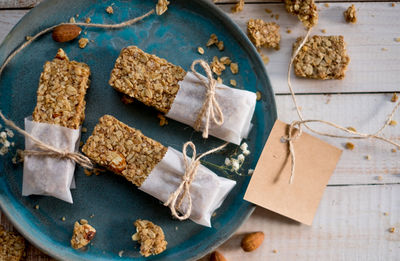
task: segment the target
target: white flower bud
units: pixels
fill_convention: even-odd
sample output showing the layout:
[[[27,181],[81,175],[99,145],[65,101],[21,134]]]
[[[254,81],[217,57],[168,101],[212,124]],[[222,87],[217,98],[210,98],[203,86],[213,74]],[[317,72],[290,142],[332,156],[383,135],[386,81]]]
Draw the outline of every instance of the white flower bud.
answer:
[[[2,131],[0,134],[0,138],[5,139],[7,138],[7,136],[6,132]]]
[[[239,161],[238,160],[234,160],[233,158],[232,163],[232,170],[234,171],[238,171],[240,167]]]
[[[231,160],[229,158],[225,158],[225,165],[227,166],[231,166],[232,164]]]
[[[241,144],[240,148],[242,151],[246,151],[248,148],[248,144],[245,142]]]
[[[252,175],[254,173],[254,169],[249,169],[248,171],[248,175]]]
[[[238,158],[237,158],[239,162],[243,162],[245,160],[245,156],[242,154],[238,155]]]
[[[249,150],[245,150],[244,149],[243,154],[247,156],[248,154],[249,156],[250,152]]]

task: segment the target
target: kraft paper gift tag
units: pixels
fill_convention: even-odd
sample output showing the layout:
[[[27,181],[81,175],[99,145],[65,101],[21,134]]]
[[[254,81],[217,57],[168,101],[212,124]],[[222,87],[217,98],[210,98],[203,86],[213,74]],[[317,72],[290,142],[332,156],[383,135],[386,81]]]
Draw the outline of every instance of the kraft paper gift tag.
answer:
[[[330,177],[334,170],[343,150],[341,150],[323,141],[304,132],[294,143],[296,161],[295,170],[295,174],[293,182],[289,184],[291,172],[291,159],[289,151],[289,146],[287,142],[282,142],[282,137],[287,136],[287,132],[289,125],[277,120],[274,125],[269,137],[260,157],[244,197],[245,200],[292,219],[305,224],[311,225],[319,204],[319,203]]]

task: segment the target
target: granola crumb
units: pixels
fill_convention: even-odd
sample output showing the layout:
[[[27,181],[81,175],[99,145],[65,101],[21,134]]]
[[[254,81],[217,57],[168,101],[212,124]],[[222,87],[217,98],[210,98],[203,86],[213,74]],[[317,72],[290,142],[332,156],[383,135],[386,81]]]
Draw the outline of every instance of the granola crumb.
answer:
[[[87,128],[86,127],[82,127],[81,130],[82,133],[86,133],[87,132]]]
[[[198,53],[202,55],[205,53],[203,48],[202,47],[198,47],[197,50]]]
[[[209,47],[213,45],[218,43],[218,38],[216,34],[211,34],[209,39],[206,44],[207,47]]]
[[[160,113],[159,112],[157,116],[159,119],[159,124],[160,126],[164,126],[168,124],[168,121],[164,115]]]
[[[231,63],[230,65],[230,69],[232,73],[233,74],[237,74],[239,72],[239,68],[237,63]]]
[[[217,49],[218,47],[219,51],[223,51],[224,49],[224,42],[223,41],[219,41],[217,44]]]
[[[398,97],[397,93],[393,93],[391,100],[391,102],[397,102],[398,101]]]
[[[92,214],[88,217],[93,218],[94,218],[94,216],[96,215]]]
[[[355,146],[353,143],[349,142],[348,141],[345,145],[346,149],[350,150],[354,150]]]
[[[287,31],[286,29],[286,33],[289,34],[292,32],[289,28]]]
[[[231,85],[235,87],[237,86],[237,84],[236,80],[232,79],[231,78],[230,83]]]
[[[8,231],[7,232],[1,224],[0,227],[0,260],[5,261],[14,261],[25,260],[24,255],[25,257],[25,240],[22,236],[15,232]]]
[[[264,63],[264,64],[268,64],[270,60],[268,56],[267,55],[263,55],[263,53],[261,56]]]
[[[365,158],[367,160],[371,160],[371,156],[370,155],[366,155]]]
[[[63,222],[66,221],[66,218],[63,216],[61,219]]]
[[[29,41],[33,38],[31,36],[27,36],[24,38],[28,41]]]
[[[279,16],[280,18],[279,14],[275,14],[275,19],[278,20],[279,20]]]
[[[85,21],[85,23],[91,23],[91,18],[89,17],[87,17]]]
[[[250,19],[247,24],[247,32],[250,39],[257,48],[263,46],[269,48],[278,48],[280,41],[280,26],[274,22],[266,22],[260,19]]]
[[[140,245],[140,255],[147,257],[151,255],[156,255],[162,253],[166,249],[167,243],[162,228],[147,220],[142,220],[138,219],[140,220],[136,220],[134,224],[137,232],[132,236],[132,241],[138,241]]]
[[[217,77],[217,83],[222,84],[223,84],[223,81],[221,77]]]
[[[257,101],[261,100],[262,96],[260,91],[257,91],[256,94],[256,99]]]
[[[277,252],[277,250],[275,248],[272,252],[276,254]]]
[[[76,21],[74,17],[72,17],[69,19],[69,23],[76,23]]]
[[[398,151],[396,149],[392,148],[391,151],[392,153],[396,153]]]
[[[328,8],[329,8],[329,3],[325,3],[324,6]]]
[[[384,216],[388,216],[390,214],[388,212],[384,212],[383,214]]]
[[[389,232],[392,233],[396,232],[395,231],[395,227],[391,227],[390,229],[389,227]]]
[[[395,7],[395,3],[391,3],[391,6],[394,7]]]
[[[156,6],[156,11],[157,15],[161,15],[165,13],[168,9],[168,4],[169,6],[170,2],[166,0],[158,0],[158,2]]]
[[[84,143],[82,142],[84,141],[80,141],[79,146],[80,147],[82,147]]]
[[[378,176],[375,178],[379,181],[383,180],[383,177],[382,176]]]
[[[356,9],[353,3],[344,13],[344,17],[346,22],[349,23],[353,23],[353,24],[357,22]]]
[[[326,29],[321,29],[322,34],[323,33],[326,33],[327,32]]]
[[[232,62],[230,58],[226,56],[224,56],[219,59],[221,63],[223,63],[225,65],[230,65]]]
[[[73,234],[70,243],[71,243],[71,247],[75,249],[79,249],[83,247],[87,246],[94,237],[96,233],[96,229],[90,225],[89,225],[87,221],[83,219],[81,219],[80,224],[77,220],[74,225]]]
[[[393,120],[392,119],[389,123],[390,126],[396,126],[397,125],[397,121]]]
[[[239,0],[235,5],[235,6],[231,8],[232,13],[235,13],[240,12],[244,9],[245,1],[243,0]]]
[[[38,210],[40,208],[38,204],[36,206],[35,204],[35,209]]]
[[[125,104],[130,104],[134,102],[134,98],[131,97],[125,94],[123,94],[121,98],[121,102]]]
[[[347,127],[347,129],[353,132],[357,132],[357,130],[353,127],[349,126],[351,127]]]
[[[382,51],[388,51],[388,49],[386,48],[381,48]]]
[[[123,250],[122,250],[118,252],[119,257],[122,257],[124,252]]]
[[[178,230],[178,226],[176,226],[175,228],[176,232]]]
[[[86,47],[89,42],[90,41],[86,38],[80,38],[78,42],[80,48],[82,49]]]
[[[84,174],[87,176],[91,176],[93,173],[91,170],[85,169],[84,170]]]
[[[318,15],[317,8],[314,2],[314,0],[285,0],[285,6],[287,11],[291,14],[296,15],[306,28],[310,28],[314,26],[318,23]]]
[[[272,10],[271,10],[267,8],[266,7],[265,12],[269,14],[272,13]]]
[[[395,39],[396,42],[400,42],[400,37],[398,37],[396,38]]]
[[[105,10],[108,14],[113,14],[114,12],[113,7],[112,6],[108,6]]]
[[[220,76],[225,69],[226,69],[225,65],[221,62],[217,56],[215,56],[214,55],[213,60],[210,65],[210,66],[212,70],[216,75]]]

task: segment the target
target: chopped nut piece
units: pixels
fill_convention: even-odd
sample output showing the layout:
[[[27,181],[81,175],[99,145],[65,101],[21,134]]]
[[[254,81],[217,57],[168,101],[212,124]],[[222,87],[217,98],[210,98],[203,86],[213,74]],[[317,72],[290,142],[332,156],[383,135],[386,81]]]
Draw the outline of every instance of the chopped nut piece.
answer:
[[[233,14],[234,13],[241,12],[243,10],[245,3],[245,1],[243,0],[239,0],[231,10]]]
[[[158,0],[158,2],[156,6],[156,11],[157,15],[161,15],[167,11],[168,10],[168,6],[170,3],[169,1],[165,0]]]
[[[91,22],[91,18],[89,16],[87,19],[86,17],[85,23],[90,23]]]
[[[15,232],[10,232],[5,230],[3,226],[0,225],[0,260],[3,261],[18,261],[23,260],[25,249],[25,241],[23,237],[17,233]]]
[[[159,113],[158,113],[157,117],[159,118],[159,124],[160,126],[164,126],[168,124],[168,122],[166,118],[163,114]]]
[[[76,21],[74,17],[72,17],[69,19],[69,23],[76,23]]]
[[[229,57],[223,56],[225,57],[222,57],[219,59],[221,63],[223,63],[225,65],[230,65],[232,61],[231,60]]]
[[[232,73],[233,74],[237,74],[239,72],[239,68],[237,63],[231,63],[230,65],[230,69]]]
[[[307,40],[307,41],[294,60],[294,71],[297,77],[301,77],[326,80],[327,79],[343,79],[345,76],[345,72],[349,63],[350,59],[346,51],[343,36],[314,36]],[[298,38],[293,47],[293,52],[296,50],[303,39],[302,38]]]
[[[134,102],[134,98],[131,97],[125,94],[123,94],[121,98],[122,103],[126,104],[130,104]]]
[[[353,127],[347,127],[348,130],[355,132],[357,132],[355,128]]]
[[[392,3],[391,6],[394,7],[395,7],[395,3]]]
[[[286,32],[286,33],[290,34],[292,32],[289,28]]]
[[[396,149],[392,148],[391,151],[392,153],[396,153],[398,151]]]
[[[90,69],[86,64],[70,61],[63,50],[59,49],[55,59],[50,62],[46,62],[42,73],[40,79],[39,87],[37,91],[37,103],[33,115],[33,121],[59,125],[67,128],[78,129],[85,117],[84,111],[86,103],[84,99],[89,83]]]
[[[280,41],[280,26],[274,22],[268,23],[260,19],[250,19],[247,25],[247,29],[248,35],[250,39],[257,48],[262,46],[270,48],[278,48]]]
[[[354,4],[352,4],[344,13],[344,17],[347,23],[353,23],[353,24],[357,22],[356,10]]]
[[[300,21],[302,22],[305,27],[310,28],[314,26],[318,23],[318,17],[317,8],[314,2],[314,0],[285,0],[285,5],[287,12],[297,16]]]
[[[392,119],[389,123],[390,126],[396,126],[397,125],[397,121],[393,120]]]
[[[147,220],[139,220],[141,219],[135,221],[134,225],[135,225],[137,233],[132,236],[132,240],[137,241],[141,244],[140,251],[141,255],[147,257],[151,255],[156,255],[162,253],[166,249],[167,243],[162,228]]]
[[[235,87],[237,86],[237,84],[236,80],[232,79],[231,78],[230,83],[231,85]]]
[[[218,43],[218,38],[215,34],[211,34],[209,39],[207,43],[206,44],[207,47],[209,47],[213,45]]]
[[[204,49],[202,47],[198,47],[197,50],[199,54],[203,55],[204,53]]]
[[[213,59],[212,64],[211,62],[210,66],[213,72],[219,76],[220,76],[222,72],[226,69],[225,65],[217,58],[219,57],[214,56]]]
[[[257,101],[261,100],[262,96],[260,91],[257,91],[256,94],[256,99]]]
[[[224,49],[224,42],[223,41],[219,41],[217,44],[217,49],[218,47],[219,51],[223,51]]]
[[[347,142],[345,146],[347,148],[345,149],[352,150],[356,147],[355,146],[353,143],[349,142]]]
[[[84,173],[86,176],[90,176],[94,173],[93,172],[87,169],[84,169]]]
[[[109,14],[113,14],[114,12],[113,8],[111,7],[113,6],[109,6],[104,10]]]
[[[155,108],[163,113],[167,113],[170,109],[173,102],[180,88],[178,82],[183,80],[187,72],[179,66],[170,63],[164,59],[158,57],[147,53],[135,46],[130,46],[123,49],[117,59],[109,81],[109,84],[118,91],[136,99],[147,105]]]
[[[396,232],[395,231],[395,227],[391,227],[390,229],[389,227],[389,232],[392,233]]]
[[[88,157],[96,163],[109,169],[115,171],[116,174],[124,176],[129,181],[140,187],[152,170],[163,158],[167,150],[163,145],[145,136],[139,131],[128,126],[109,115],[101,117],[92,134],[88,139],[82,150]]]
[[[27,36],[25,37],[27,41],[29,41],[33,38],[31,36]]]
[[[326,29],[321,29],[322,34],[323,33],[326,33]]]
[[[80,223],[76,221],[74,225],[73,233],[71,241],[71,246],[75,249],[79,249],[89,244],[92,239],[93,239],[96,233],[96,230],[92,226],[88,224],[86,220],[81,220],[81,225]]]
[[[78,42],[79,43],[79,47],[82,49],[86,47],[89,42],[90,41],[86,38],[80,38]]]
[[[391,102],[397,102],[398,100],[398,95],[395,93],[393,93],[391,100]]]
[[[275,249],[271,252],[276,253],[277,253],[277,250]]]
[[[40,208],[39,205],[35,205],[35,209],[38,210]]]
[[[270,60],[268,56],[261,54],[262,59],[264,63],[264,64],[268,64]]]
[[[266,7],[265,12],[270,14],[271,12],[272,14],[272,10],[271,10],[267,8]]]

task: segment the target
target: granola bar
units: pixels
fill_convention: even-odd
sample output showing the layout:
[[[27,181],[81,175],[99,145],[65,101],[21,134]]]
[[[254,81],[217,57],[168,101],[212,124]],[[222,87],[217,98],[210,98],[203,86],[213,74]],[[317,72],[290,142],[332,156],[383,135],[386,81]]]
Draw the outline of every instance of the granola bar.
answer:
[[[257,48],[262,46],[270,48],[279,48],[280,36],[280,26],[274,22],[266,22],[260,19],[249,19],[247,26],[248,35],[250,39]]]
[[[149,106],[154,107],[158,110],[165,113],[169,111],[179,89],[179,82],[185,77],[186,71],[180,67],[172,64],[165,60],[154,55],[148,54],[135,46],[130,46],[123,49],[117,59],[109,81],[109,84],[118,91],[123,93],[140,101]]]
[[[349,63],[350,59],[346,51],[345,44],[343,36],[313,36],[307,40],[306,44],[302,48],[294,60],[294,71],[296,76],[301,77],[326,80],[327,79],[343,79],[345,76],[345,72]],[[293,47],[293,52],[297,49],[303,38],[298,38]]]
[[[287,12],[297,16],[300,21],[302,22],[305,27],[310,28],[317,24],[318,22],[318,15],[317,8],[314,2],[314,0],[285,0],[285,5]]]
[[[53,61],[49,61],[45,63],[43,72],[41,73],[39,85],[37,92],[37,104],[33,113],[33,120],[37,122],[55,124],[74,129],[78,129],[85,117],[84,111],[86,103],[84,99],[89,83],[90,69],[88,65],[74,61],[70,61],[63,50],[59,49],[57,54]]]
[[[24,256],[25,246],[25,241],[23,237],[18,234],[14,232],[11,232],[4,230],[4,227],[0,225],[0,260],[3,261],[17,261],[22,260],[23,256]]]
[[[88,224],[87,220],[81,219],[79,224],[77,220],[74,225],[73,234],[71,241],[71,246],[75,249],[79,249],[89,244],[90,242],[94,237],[96,233],[96,229],[90,225]]]
[[[134,225],[135,225],[137,233],[132,236],[132,240],[137,241],[141,244],[140,251],[141,255],[147,257],[151,255],[156,255],[162,253],[166,249],[167,243],[162,228],[147,220],[139,220],[141,219],[135,221]]]
[[[352,4],[344,13],[344,17],[347,23],[353,23],[353,24],[357,22],[356,9],[354,4]]]
[[[82,150],[89,158],[98,164],[107,168],[115,173],[123,176],[137,186],[140,187],[152,170],[163,158],[167,150],[163,145],[145,136],[139,131],[126,125],[115,118],[108,115],[101,117],[92,134],[88,139]]]

